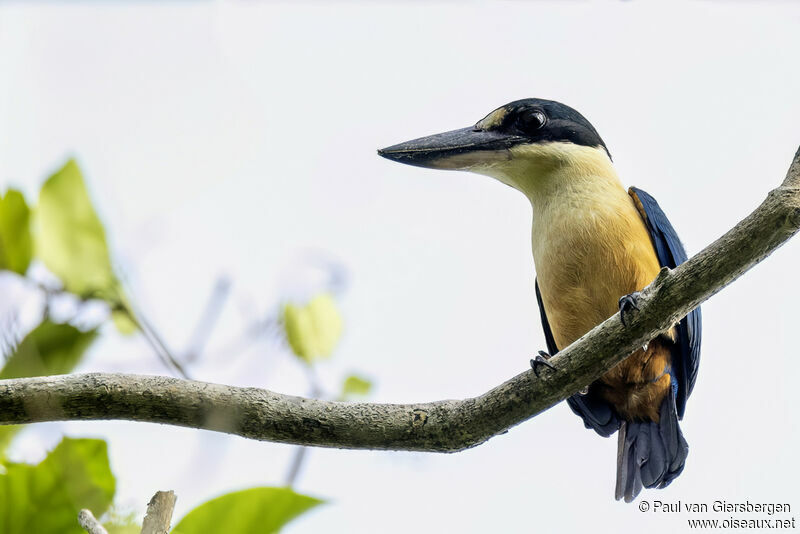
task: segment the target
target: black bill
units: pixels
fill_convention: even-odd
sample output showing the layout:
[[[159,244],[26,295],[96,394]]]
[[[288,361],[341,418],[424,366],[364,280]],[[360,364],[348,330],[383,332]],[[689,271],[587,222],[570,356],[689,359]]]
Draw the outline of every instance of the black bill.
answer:
[[[496,131],[487,131],[470,127],[459,129],[416,139],[378,150],[378,154],[385,158],[405,164],[429,168],[452,169],[461,169],[482,161],[486,161],[486,152],[501,152],[497,156],[503,157],[507,149],[525,140],[526,138]]]

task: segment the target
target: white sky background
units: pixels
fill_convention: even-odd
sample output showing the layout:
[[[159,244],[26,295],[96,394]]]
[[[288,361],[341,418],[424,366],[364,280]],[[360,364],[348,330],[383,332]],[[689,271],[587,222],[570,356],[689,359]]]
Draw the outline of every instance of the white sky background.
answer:
[[[352,281],[343,303],[347,332],[334,360],[319,370],[330,390],[351,369],[376,379],[375,402],[411,402],[478,395],[526,368],[529,357],[545,345],[534,297],[529,205],[520,194],[485,177],[404,167],[377,157],[374,149],[419,136],[469,125],[507,101],[534,96],[560,100],[585,114],[608,144],[624,183],[644,188],[658,199],[693,255],[753,209],[782,178],[800,139],[800,71],[797,67],[800,7],[789,3],[505,3],[424,5],[420,3],[79,3],[0,4],[0,187],[21,186],[32,200],[41,181],[70,155],[78,157],[134,295],[174,348],[184,347],[217,275],[230,274],[235,288],[203,363],[190,370],[199,379],[304,394],[305,377],[289,356],[272,345],[257,345],[238,357],[220,351],[243,327],[309,279],[294,269],[305,250],[323,250],[344,262]],[[685,529],[687,514],[658,515],[613,501],[616,441],[592,434],[564,403],[475,449],[454,455],[314,450],[296,489],[332,501],[291,525],[290,532],[505,532],[646,529],[652,533]],[[643,492],[644,500],[790,502],[799,516],[797,411],[800,400],[797,341],[800,241],[794,240],[705,305],[701,372],[682,427],[692,449],[684,472],[667,490]],[[37,461],[62,435],[106,437],[118,485],[118,501],[141,512],[154,490],[171,488],[179,495],[176,518],[204,500],[230,490],[282,483],[292,447],[164,426],[113,422],[40,424],[17,440],[14,457]],[[80,369],[164,373],[142,340],[123,340],[110,327]]]

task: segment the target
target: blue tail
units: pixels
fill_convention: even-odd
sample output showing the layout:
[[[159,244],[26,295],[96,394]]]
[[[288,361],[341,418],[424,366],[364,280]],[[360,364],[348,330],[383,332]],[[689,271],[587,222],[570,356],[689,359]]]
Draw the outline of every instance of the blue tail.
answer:
[[[620,426],[619,433],[617,463],[617,475],[615,497],[618,501],[624,497],[625,502],[632,502],[643,488],[664,488],[683,471],[688,451],[688,445],[679,428],[674,395],[667,394],[662,402],[660,409],[660,422],[623,421]]]

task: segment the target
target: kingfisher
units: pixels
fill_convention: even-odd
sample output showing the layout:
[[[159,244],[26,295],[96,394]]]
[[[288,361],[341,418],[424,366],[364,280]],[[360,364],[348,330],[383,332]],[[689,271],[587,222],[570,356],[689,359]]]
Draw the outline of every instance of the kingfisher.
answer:
[[[557,101],[529,98],[502,105],[471,126],[408,141],[378,150],[379,156],[402,163],[426,168],[468,171],[492,177],[526,195],[532,207],[532,250],[536,274],[535,289],[547,349],[530,362],[536,374],[545,366],[558,371],[547,359],[617,312],[625,323],[625,315],[637,307],[638,292],[652,282],[662,267],[673,268],[687,260],[685,249],[664,212],[653,197],[637,187],[624,188],[614,167],[609,149],[590,122],[574,109]],[[607,438],[618,431],[618,445],[615,499],[631,503],[643,488],[664,488],[683,471],[689,448],[679,425],[697,377],[701,335],[701,313],[698,307],[662,334],[648,342],[587,387],[566,400],[588,428]]]

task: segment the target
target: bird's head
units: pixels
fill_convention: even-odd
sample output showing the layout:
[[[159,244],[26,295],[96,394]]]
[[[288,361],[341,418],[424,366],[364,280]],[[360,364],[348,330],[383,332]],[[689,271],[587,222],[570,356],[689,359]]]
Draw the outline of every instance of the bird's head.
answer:
[[[532,98],[512,102],[496,109],[472,126],[416,139],[378,150],[382,157],[402,163],[428,168],[469,171],[491,176],[527,194],[553,170],[573,165],[588,167],[610,164],[610,155],[603,141],[592,125],[577,111],[559,102]]]

